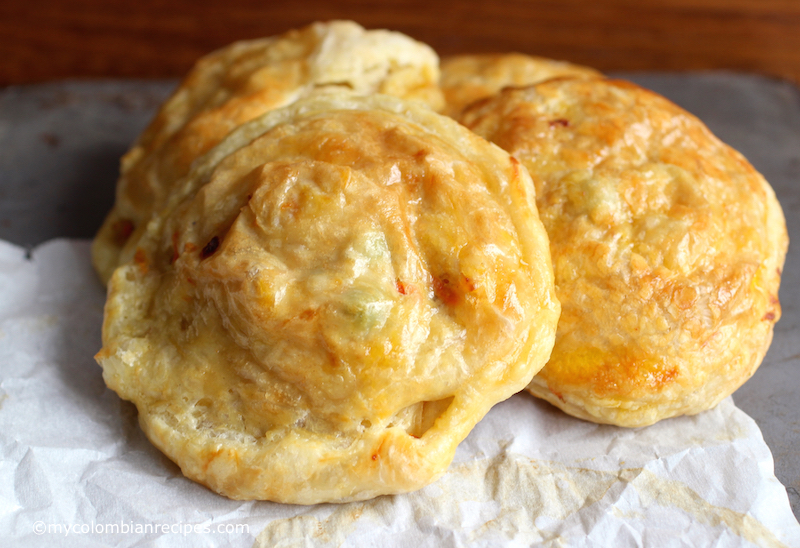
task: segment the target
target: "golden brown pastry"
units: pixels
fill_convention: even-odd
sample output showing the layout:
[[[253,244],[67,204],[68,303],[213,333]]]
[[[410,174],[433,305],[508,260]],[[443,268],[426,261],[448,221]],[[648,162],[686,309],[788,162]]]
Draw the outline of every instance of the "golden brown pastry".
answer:
[[[783,214],[770,186],[739,153],[717,140],[699,120],[658,95],[623,81],[567,79],[549,81],[525,89],[508,89],[468,109],[459,121],[521,159],[535,181],[538,211],[549,235],[558,296],[563,308],[552,358],[527,389],[573,415],[598,422],[629,426],[647,425],[664,418],[707,410],[734,391],[754,373],[770,344],[774,324],[779,318],[778,286],[788,241]]]
[[[476,101],[493,95],[505,87],[527,86],[558,77],[582,77],[593,78],[601,76],[599,72],[591,68],[546,58],[516,53],[506,54],[480,54],[451,56],[441,60],[441,85],[445,100],[444,114],[455,117],[459,115],[466,106]]]
[[[299,503],[356,500],[417,489],[436,479],[448,467],[457,445],[492,405],[523,389],[550,356],[558,314],[546,235],[536,215],[532,184],[526,171],[502,150],[425,107],[383,95],[326,94],[304,99],[243,125],[201,159],[171,195],[167,207],[149,223],[140,241],[110,279],[100,362],[107,385],[137,406],[143,431],[189,477],[228,497]]]
[[[271,110],[310,94],[346,88],[361,94],[384,93],[425,103],[436,109],[442,106],[441,92],[438,88],[438,57],[429,47],[399,33],[381,30],[367,31],[350,21],[336,21],[329,23],[319,23],[275,37],[232,44],[201,59],[170,98],[122,161],[115,204],[93,244],[93,262],[104,282],[119,263],[119,255],[125,245],[134,247],[149,218],[163,206],[176,181],[187,174],[192,162],[215,145],[234,128]]]

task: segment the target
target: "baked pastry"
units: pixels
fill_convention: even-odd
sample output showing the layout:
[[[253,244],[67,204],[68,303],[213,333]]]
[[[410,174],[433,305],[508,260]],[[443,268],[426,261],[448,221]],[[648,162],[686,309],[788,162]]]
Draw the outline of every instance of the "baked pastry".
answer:
[[[508,154],[429,108],[383,95],[327,94],[306,98],[241,126],[197,162],[172,194],[166,207],[149,222],[134,252],[124,254],[109,283],[99,362],[107,385],[137,406],[141,425],[149,438],[191,478],[228,497],[298,503],[356,500],[417,489],[436,479],[448,466],[456,447],[492,405],[523,389],[550,356],[558,315],[546,234],[537,217],[530,177]]]
[[[505,87],[516,87],[532,85],[550,79],[560,77],[582,77],[595,78],[601,76],[599,72],[591,68],[541,57],[515,53],[505,54],[483,54],[459,55],[443,58],[441,62],[441,76],[440,85],[445,98],[444,114],[457,117],[466,106],[476,101],[493,95]]]
[[[714,406],[753,375],[771,342],[773,327],[781,313],[777,292],[788,241],[783,213],[769,184],[741,155],[718,140],[698,119],[654,93],[626,82],[597,79],[560,79],[521,89],[508,89],[467,109],[459,121],[511,153],[527,167],[535,183],[539,214],[548,233],[562,313],[552,358],[527,389],[576,417],[624,426],[640,426],[678,415],[697,413]]]
[[[115,204],[93,243],[93,262],[104,282],[119,263],[119,255],[125,245],[134,247],[149,218],[163,206],[176,181],[187,174],[192,162],[215,145],[233,129],[271,109],[285,105],[306,95],[340,89],[348,89],[361,94],[384,93],[425,103],[436,109],[443,105],[438,83],[438,57],[431,48],[400,33],[381,30],[367,31],[350,21],[319,23],[275,37],[235,43],[201,59],[178,88],[160,109],[154,119],[122,161]]]

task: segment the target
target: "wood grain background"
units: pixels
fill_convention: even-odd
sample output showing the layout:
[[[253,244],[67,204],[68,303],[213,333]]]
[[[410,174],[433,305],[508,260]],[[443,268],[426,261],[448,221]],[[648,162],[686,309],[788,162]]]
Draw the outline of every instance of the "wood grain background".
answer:
[[[431,44],[441,54],[464,52],[521,51],[586,64],[604,70],[668,70],[729,69],[767,74],[800,82],[800,0],[498,0],[494,2],[471,0],[392,0],[370,2],[362,0],[298,0],[293,2],[269,0],[227,0],[212,2],[195,0],[0,0],[0,85],[37,82],[74,77],[177,77],[185,73],[197,57],[235,40],[276,34],[320,19],[351,18],[369,28],[393,28]]]

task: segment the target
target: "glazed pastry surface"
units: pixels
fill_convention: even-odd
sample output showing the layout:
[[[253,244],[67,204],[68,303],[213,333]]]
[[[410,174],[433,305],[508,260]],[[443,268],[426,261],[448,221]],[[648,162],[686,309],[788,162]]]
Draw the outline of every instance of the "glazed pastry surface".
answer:
[[[110,282],[99,362],[108,386],[137,406],[142,427],[152,442],[180,466],[185,475],[231,498],[303,503],[357,500],[418,489],[436,479],[449,465],[456,447],[492,405],[523,389],[549,358],[559,314],[546,235],[537,216],[531,179],[515,159],[451,120],[417,104],[389,97],[331,93],[304,99],[241,126],[200,159],[172,193],[163,211],[149,222],[135,249],[124,252]]]
[[[599,79],[562,79],[520,89],[508,89],[468,109],[459,120],[468,127],[507,150],[527,167],[535,183],[538,210],[549,236],[557,290],[563,308],[551,360],[527,389],[581,419],[627,426],[644,426],[675,415],[692,414],[711,408],[745,382],[758,367],[770,343],[774,325],[781,313],[777,292],[788,241],[783,213],[769,184],[740,154],[718,140],[698,119],[658,95],[629,83]]]

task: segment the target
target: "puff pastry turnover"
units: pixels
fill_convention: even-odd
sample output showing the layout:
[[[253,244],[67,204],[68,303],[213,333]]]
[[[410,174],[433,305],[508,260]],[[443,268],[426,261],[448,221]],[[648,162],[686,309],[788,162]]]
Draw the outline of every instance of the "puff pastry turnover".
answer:
[[[656,94],[621,81],[568,79],[553,80],[523,89],[508,89],[468,109],[459,121],[521,159],[535,180],[538,211],[549,235],[558,295],[563,307],[552,358],[527,389],[569,413],[593,421],[628,426],[647,425],[667,417],[696,413],[714,406],[753,374],[770,344],[774,324],[779,318],[778,286],[788,242],[783,214],[770,186],[741,155],[715,138],[699,120]]]
[[[234,128],[272,109],[281,107],[306,95],[340,89],[348,89],[360,94],[383,93],[422,102],[436,109],[442,106],[437,55],[427,46],[399,33],[382,30],[366,31],[352,21],[336,21],[328,23],[319,23],[275,37],[235,43],[201,59],[173,94],[160,109],[154,119],[122,161],[115,204],[97,235],[93,247],[93,262],[104,282],[119,263],[119,256],[125,246],[135,247],[148,219],[163,207],[175,181],[186,175],[193,161],[215,145]]]
[[[457,116],[468,105],[476,101],[493,95],[506,87],[515,87],[532,85],[550,79],[560,77],[599,77],[601,73],[591,68],[541,57],[515,53],[505,54],[477,54],[446,57],[441,62],[441,78],[440,85],[446,101],[444,113],[450,116]]]
[[[526,171],[502,150],[425,107],[389,97],[330,94],[304,99],[241,126],[203,157],[180,184],[110,280],[102,347],[97,357],[109,387],[138,406],[141,425],[153,443],[180,466],[185,475],[229,497],[299,503],[358,500],[420,488],[444,473],[458,444],[491,406],[524,388],[549,357],[559,313],[546,235],[535,211],[532,183]]]

